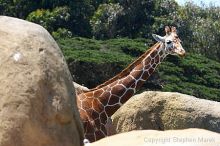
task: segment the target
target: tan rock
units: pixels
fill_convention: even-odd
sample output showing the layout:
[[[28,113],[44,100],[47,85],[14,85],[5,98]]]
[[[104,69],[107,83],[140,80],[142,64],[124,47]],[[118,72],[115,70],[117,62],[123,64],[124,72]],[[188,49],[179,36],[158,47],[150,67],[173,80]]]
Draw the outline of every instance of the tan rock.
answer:
[[[72,79],[61,51],[54,40],[45,29],[38,25],[22,20],[10,17],[0,16],[0,72],[0,146],[78,146],[82,143],[83,133],[76,103],[75,93],[73,89]]]
[[[90,90],[86,87],[79,84],[75,82],[73,82],[74,87],[77,95],[81,93],[89,91]]]
[[[220,135],[216,133],[205,130],[199,129],[188,129],[184,130],[172,130],[164,131],[148,130],[144,130],[134,131],[118,134],[113,136],[107,137],[96,142],[90,144],[87,146],[219,146],[220,144]]]
[[[112,117],[114,126],[117,132],[118,133],[125,132],[133,130],[146,129],[166,130],[173,129],[198,128],[206,129],[217,132],[220,132],[220,103],[218,102],[210,101],[202,99],[199,99],[195,97],[178,93],[162,92],[156,92],[151,91],[145,92],[140,94],[133,97],[115,113]]]

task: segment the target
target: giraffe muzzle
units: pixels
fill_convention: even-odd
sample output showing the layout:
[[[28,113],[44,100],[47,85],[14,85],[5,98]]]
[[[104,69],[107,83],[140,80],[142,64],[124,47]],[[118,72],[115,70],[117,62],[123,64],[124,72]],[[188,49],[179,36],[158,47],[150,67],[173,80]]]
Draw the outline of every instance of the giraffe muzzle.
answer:
[[[186,54],[185,52],[181,53],[178,55],[182,58],[183,58],[187,55]]]

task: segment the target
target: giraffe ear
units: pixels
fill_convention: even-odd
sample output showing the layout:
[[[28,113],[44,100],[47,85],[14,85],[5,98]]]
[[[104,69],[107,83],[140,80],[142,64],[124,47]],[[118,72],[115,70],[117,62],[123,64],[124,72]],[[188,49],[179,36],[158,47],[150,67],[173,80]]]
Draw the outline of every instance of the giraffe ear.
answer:
[[[154,34],[152,34],[153,37],[156,41],[161,42],[165,42],[165,38],[161,36]]]
[[[165,31],[166,35],[169,35],[171,31],[170,27],[169,26],[165,26]]]
[[[177,32],[176,27],[173,27],[172,25],[171,30],[171,31],[176,33]]]

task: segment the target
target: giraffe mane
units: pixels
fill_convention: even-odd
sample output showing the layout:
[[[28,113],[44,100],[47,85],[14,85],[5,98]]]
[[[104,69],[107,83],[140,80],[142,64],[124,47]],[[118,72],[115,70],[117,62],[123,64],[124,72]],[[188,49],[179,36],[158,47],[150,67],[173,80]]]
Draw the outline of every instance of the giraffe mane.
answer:
[[[90,91],[85,91],[84,93],[96,90],[101,88],[115,81],[128,75],[132,69],[135,69],[133,68],[142,61],[154,48],[159,48],[157,47],[161,44],[159,43],[157,43],[155,44],[143,54],[137,59],[129,65],[127,66],[129,67],[127,67],[115,76],[101,84],[94,88],[90,89],[88,90]]]

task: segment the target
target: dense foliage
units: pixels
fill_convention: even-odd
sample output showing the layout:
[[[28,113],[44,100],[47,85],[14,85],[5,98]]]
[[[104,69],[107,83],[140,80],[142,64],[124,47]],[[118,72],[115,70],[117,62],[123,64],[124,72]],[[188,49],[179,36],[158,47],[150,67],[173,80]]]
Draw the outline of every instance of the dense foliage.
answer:
[[[121,37],[135,38],[140,37],[149,38],[152,33],[161,33],[165,25],[174,25],[178,27],[179,33],[184,43],[184,46],[188,51],[198,53],[219,61],[220,57],[220,8],[213,5],[207,6],[198,6],[192,3],[187,2],[184,6],[180,6],[173,0],[104,0],[46,0],[0,0],[0,15],[7,15],[17,17],[38,23],[46,28],[52,34],[57,38],[65,36],[81,36],[90,38],[94,37],[98,39],[107,39]]]
[[[183,46],[186,50],[188,54],[186,58],[182,60],[175,57],[169,57],[165,63],[161,65],[152,79],[149,80],[154,84],[150,83],[144,87],[150,89],[181,92],[201,97],[220,101],[220,64],[218,63],[220,60],[220,8],[213,5],[207,6],[198,6],[192,3],[187,3],[183,6],[179,6],[175,0],[79,0],[0,0],[0,15],[6,15],[16,17],[37,23],[45,27],[58,41],[63,51],[75,80],[84,84],[89,87],[93,87],[114,75],[122,69],[139,55],[144,52],[147,47],[153,44],[151,37],[152,32],[163,35],[163,30],[165,25],[172,25],[177,26],[179,35],[183,42]],[[98,70],[102,67],[103,70]]]
[[[114,75],[119,72],[130,63],[146,50],[146,49],[154,43],[150,40],[142,39],[112,39],[103,41],[101,40],[88,39],[78,37],[70,39],[62,39],[58,41],[62,49],[71,70],[76,77],[74,77],[75,81],[76,81],[89,87],[93,87],[103,82]],[[169,56],[159,67],[153,76],[154,79],[147,83],[144,90],[148,89],[155,90],[170,91],[175,92],[179,92],[192,95],[199,97],[213,100],[220,101],[220,64],[216,61],[207,58],[201,55],[196,55],[192,53],[188,53],[184,59],[174,56]],[[83,74],[78,68],[82,68]],[[156,85],[159,83],[161,85]]]

